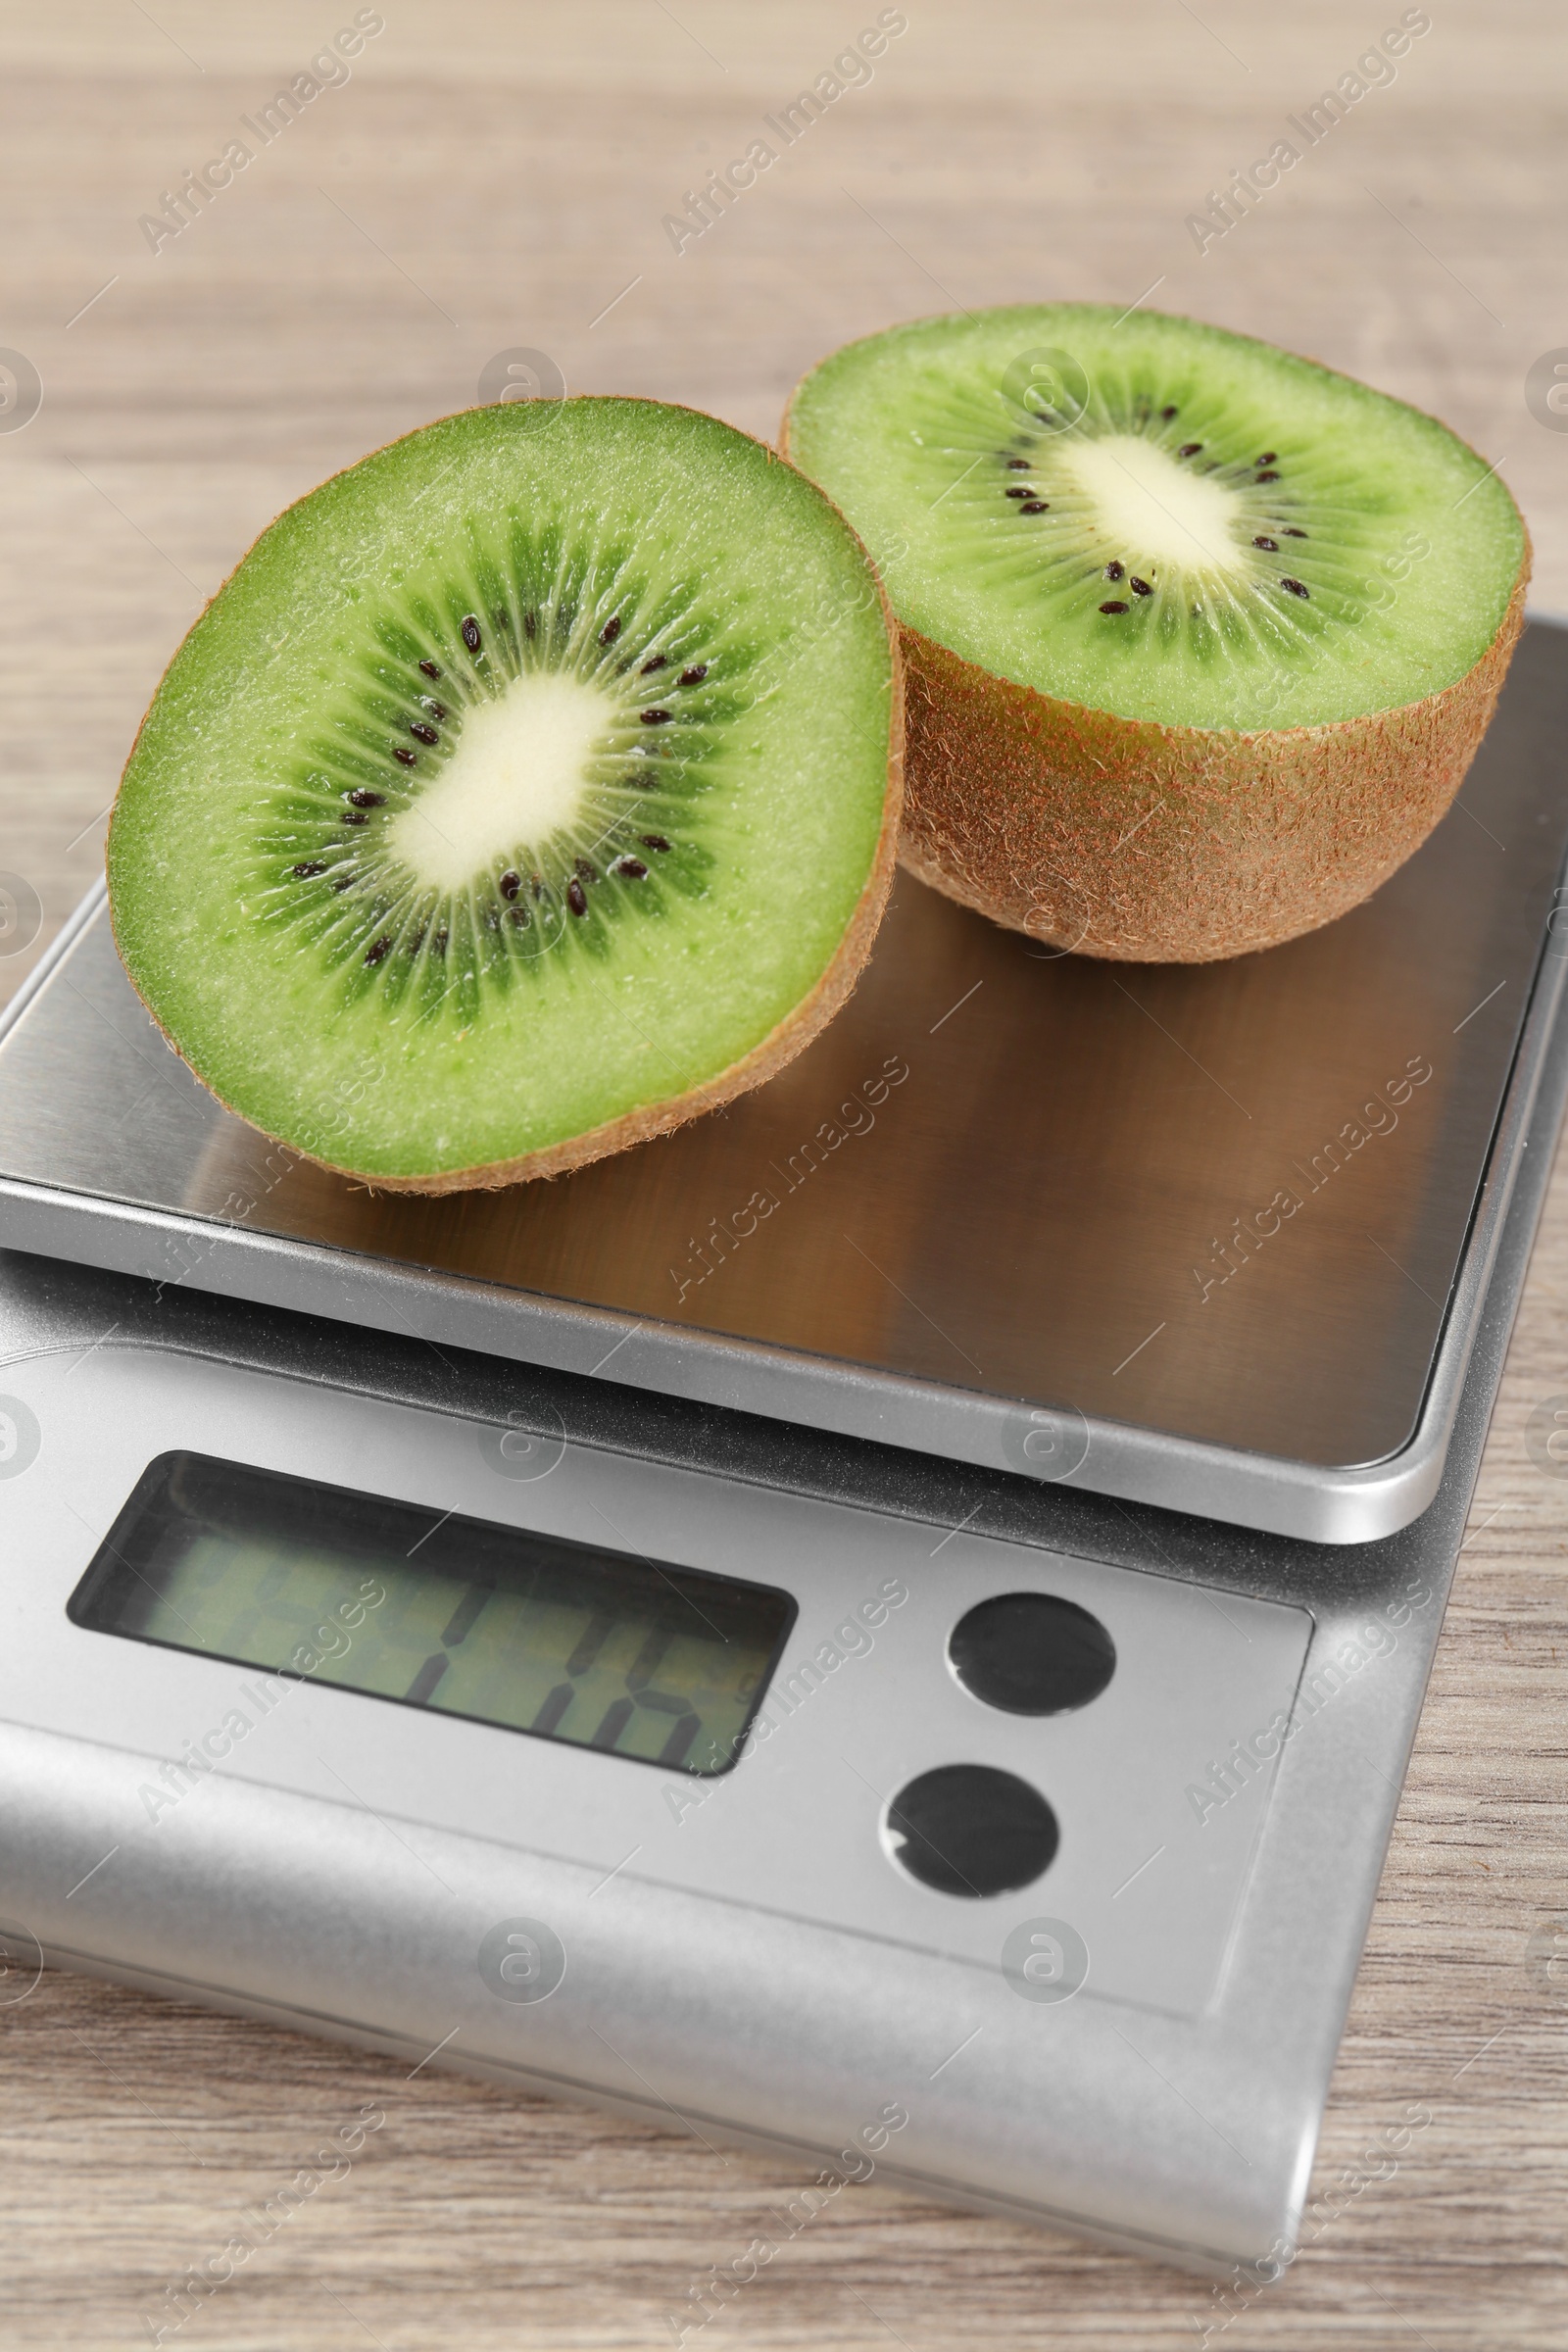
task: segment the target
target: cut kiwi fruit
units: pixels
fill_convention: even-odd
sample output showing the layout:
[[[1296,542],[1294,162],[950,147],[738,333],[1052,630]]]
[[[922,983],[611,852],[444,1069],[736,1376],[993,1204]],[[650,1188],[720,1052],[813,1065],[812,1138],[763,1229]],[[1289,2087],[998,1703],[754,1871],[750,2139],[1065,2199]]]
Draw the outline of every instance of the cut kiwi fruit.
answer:
[[[1157,960],[1206,960],[1271,945],[1328,921],[1364,898],[1416,848],[1451,802],[1487,724],[1521,624],[1530,549],[1518,509],[1491,467],[1437,420],[1342,375],[1254,340],[1175,317],[1065,304],[1004,309],[904,325],[839,350],[805,378],[786,411],[783,446],[843,510],[882,568],[905,655],[906,741],[903,860],[923,879],[1004,923],[1088,955]]]
[[[416,432],[325,483],[271,524],[194,625],[158,690],[124,773],[109,837],[109,883],[116,941],[129,976],[172,1043],[227,1107],[311,1158],[383,1188],[440,1192],[556,1173],[661,1133],[760,1082],[800,1051],[847,996],[870,946],[893,874],[901,788],[896,654],[875,574],[856,537],[818,489],[760,443],[705,415],[642,400],[585,398],[477,409]]]

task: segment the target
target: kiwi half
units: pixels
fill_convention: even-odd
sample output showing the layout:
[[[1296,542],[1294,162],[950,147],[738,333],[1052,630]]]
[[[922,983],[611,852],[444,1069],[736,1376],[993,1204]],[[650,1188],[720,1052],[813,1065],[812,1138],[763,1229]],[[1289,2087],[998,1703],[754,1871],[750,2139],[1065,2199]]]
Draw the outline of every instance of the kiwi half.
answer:
[[[124,773],[109,837],[109,882],[116,942],[131,979],[172,1043],[226,1106],[312,1158],[388,1189],[441,1192],[558,1172],[659,1134],[760,1082],[799,1052],[846,998],[868,951],[891,882],[901,795],[896,656],[876,576],[855,535],[816,488],[760,443],[704,415],[646,401],[585,398],[477,409],[417,431],[328,481],[270,525],[192,628],[158,690]]]
[[[844,511],[883,569],[905,655],[907,744],[903,861],[923,879],[1003,923],[1102,957],[1197,961],[1269,946],[1328,921],[1364,898],[1417,847],[1452,801],[1489,719],[1521,624],[1530,549],[1518,509],[1493,470],[1440,422],[1348,378],[1255,340],[1173,317],[1063,305],[1005,309],[905,325],[841,349],[804,379],[787,408],[782,445]]]

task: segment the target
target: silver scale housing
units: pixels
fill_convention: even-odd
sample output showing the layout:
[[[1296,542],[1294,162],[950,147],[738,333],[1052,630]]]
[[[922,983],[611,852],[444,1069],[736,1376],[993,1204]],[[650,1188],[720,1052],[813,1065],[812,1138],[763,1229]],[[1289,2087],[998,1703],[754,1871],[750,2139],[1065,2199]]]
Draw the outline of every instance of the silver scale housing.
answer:
[[[1038,1333],[1039,1386],[935,1379],[901,1322],[859,1362],[653,1313],[642,1300],[542,1294],[474,1267],[448,1219],[376,1228],[376,1206],[308,1170],[235,1225],[218,1212],[262,1150],[170,1060],[118,971],[93,899],[0,1029],[0,1387],[35,1414],[44,1444],[24,1475],[0,1478],[0,1906],[13,1949],[164,1992],[487,2076],[828,2164],[892,2101],[908,2111],[875,2177],[1211,2270],[1261,2263],[1291,2238],[1568,1090],[1553,917],[1567,822],[1556,775],[1568,685],[1561,634],[1534,626],[1465,802],[1499,837],[1498,868],[1478,870],[1459,811],[1338,942],[1374,1031],[1402,971],[1398,1017],[1434,1066],[1432,1122],[1375,1194],[1427,1322],[1389,1285],[1363,1294],[1361,1352],[1383,1355],[1392,1451],[1325,1460],[1227,1443],[1225,1414],[1155,1369],[1145,1418],[1106,1417],[1107,1367],[1061,1357],[1095,1326],[1069,1299]],[[149,1822],[139,1788],[234,1703],[244,1670],[184,1652],[123,1645],[70,1624],[64,1605],[149,1459],[177,1446],[787,1587],[801,1607],[777,1683],[806,1693],[734,1774],[710,1784],[305,1682],[198,1788]],[[950,1759],[1000,1763],[1039,1783],[1061,1819],[1061,1853],[1022,1894],[967,1903],[913,1885],[881,1850],[885,1802],[912,1773]],[[1080,1600],[1112,1632],[1118,1670],[1092,1705],[1045,1722],[1003,1716],[972,1698],[946,1664],[947,1634],[976,1599],[1033,1588]],[[1007,1015],[1093,1025],[1106,983],[1003,970],[991,934],[941,906],[926,955],[971,946]],[[1088,1984],[1059,2005],[1021,2000],[999,1967],[1007,1931],[1040,1915],[1068,1920],[1090,1947]],[[516,1916],[548,1922],[568,1956],[560,1989],[538,2004],[496,2000],[475,1964],[486,1932]],[[1296,990],[1337,967],[1304,942],[1187,989],[1187,1018],[1244,1031],[1256,975],[1297,955]],[[812,1177],[847,1227],[912,1149],[898,1135]],[[1282,1755],[1200,1819],[1188,1788],[1282,1712],[1292,1719]],[[864,1649],[806,1688],[800,1665],[890,1580],[907,1590]],[[824,1080],[807,1055],[780,1116],[795,1118],[886,1036],[874,967],[860,1020]],[[496,1475],[496,1431],[541,1431],[553,1468],[531,1482]],[[940,1152],[925,1152],[934,1188],[905,1269],[939,1271]],[[1015,1474],[1031,1428],[1069,1440],[1056,1483]],[[1349,1341],[1302,1343],[1306,1422]],[[1322,1288],[1347,1249],[1337,1227],[1328,1263],[1246,1277]],[[1318,1054],[1349,1091],[1369,1063],[1338,1033]],[[713,1148],[747,1168],[762,1141],[742,1114]],[[1156,1130],[1146,1214],[1170,1222]],[[587,1227],[638,1204],[585,1186]],[[1453,1023],[1500,970],[1508,1003]],[[1191,1313],[1178,1338],[1201,1374],[1207,1338]],[[1290,1365],[1257,1374],[1287,1411]],[[1245,1180],[1217,1147],[1216,1198]],[[657,1164],[644,1221],[667,1216]]]

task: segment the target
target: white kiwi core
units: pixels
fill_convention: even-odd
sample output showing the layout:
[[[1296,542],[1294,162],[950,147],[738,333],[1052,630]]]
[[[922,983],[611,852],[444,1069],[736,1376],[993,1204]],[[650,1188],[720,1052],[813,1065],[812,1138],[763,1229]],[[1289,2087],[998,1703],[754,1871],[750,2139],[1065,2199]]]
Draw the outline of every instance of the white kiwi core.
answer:
[[[1175,460],[1153,441],[1136,434],[1111,434],[1097,438],[1073,439],[1061,446],[1057,462],[1093,509],[1086,520],[1106,540],[1113,555],[1134,560],[1134,568],[1243,577],[1250,571],[1249,550],[1241,535],[1242,502],[1227,485]]]
[[[616,707],[602,688],[570,672],[537,669],[514,678],[500,697],[467,707],[454,751],[414,801],[392,818],[388,828],[389,846],[424,883],[445,890],[459,889],[476,875],[572,823],[589,788],[591,773],[617,717]]]

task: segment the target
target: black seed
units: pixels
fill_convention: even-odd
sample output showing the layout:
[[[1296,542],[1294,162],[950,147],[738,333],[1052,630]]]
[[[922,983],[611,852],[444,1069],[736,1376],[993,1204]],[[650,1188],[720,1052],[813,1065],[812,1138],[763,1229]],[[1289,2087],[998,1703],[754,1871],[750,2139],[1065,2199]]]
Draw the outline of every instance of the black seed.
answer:
[[[1049,502],[1037,500],[1027,500],[1019,509],[1020,514],[1032,514],[1049,511]]]
[[[607,647],[613,643],[620,631],[621,621],[619,615],[613,615],[605,625],[598,636],[601,645]]]
[[[1262,454],[1255,463],[1260,466],[1272,466],[1276,461],[1277,453],[1271,451]]]
[[[533,898],[537,902],[543,899],[545,886],[542,875],[536,872],[531,877],[530,886]]]
[[[639,715],[643,724],[653,726],[667,723],[672,715],[667,710],[658,708],[643,710]]]
[[[1253,546],[1267,552],[1277,552],[1278,542],[1273,538],[1266,535],[1256,535],[1252,541]]]
[[[511,918],[514,924],[522,929],[529,928],[531,921],[530,912],[525,905],[515,905],[509,909]]]
[[[349,889],[357,878],[352,871],[338,877],[332,882],[331,887],[334,893],[341,893]]]
[[[315,860],[302,862],[294,865],[291,870],[295,878],[307,878],[318,875],[325,870],[324,861]]]
[[[1141,597],[1146,597],[1151,595],[1154,592],[1150,584],[1137,575],[1130,575],[1129,584],[1135,594]]]
[[[1282,534],[1305,540],[1309,534],[1303,529],[1293,526],[1282,526]]]
[[[574,875],[566,886],[566,900],[572,913],[578,917],[585,916],[587,911],[587,899],[581,882]]]
[[[436,720],[444,719],[447,714],[447,707],[429,696],[420,696],[421,707]]]
[[[400,763],[411,768],[416,765],[416,754],[409,749],[400,746],[393,748],[393,756]]]
[[[443,926],[431,935],[430,946],[433,954],[445,956],[449,942],[449,933],[447,927]]]
[[[430,660],[426,659],[420,661],[417,665],[421,672],[432,679],[439,679],[443,673],[439,665]]]
[[[1110,600],[1101,604],[1099,610],[1102,614],[1117,615],[1126,613],[1130,608],[1125,601]]]
[[[584,884],[597,881],[599,877],[597,869],[588,858],[579,856],[575,861],[575,873]]]
[[[1277,470],[1265,468],[1257,473],[1255,478],[1258,483],[1276,480],[1280,478]]]
[[[367,817],[362,813],[352,810],[345,810],[340,820],[345,826],[356,827],[364,826],[368,821]]]
[[[1202,444],[1194,442],[1190,442],[1180,446],[1177,452],[1178,456],[1185,459],[1195,456],[1200,452]]]
[[[514,901],[518,896],[522,887],[520,875],[514,869],[509,869],[500,876],[499,887],[502,897],[510,902]]]
[[[630,855],[625,855],[618,858],[613,863],[612,870],[615,874],[626,878],[637,879],[645,878],[648,872],[648,868],[645,862]]]
[[[476,616],[469,614],[464,617],[461,624],[461,634],[466,645],[471,653],[477,653],[481,645],[481,633]]]
[[[436,728],[426,722],[415,720],[410,722],[410,732],[417,740],[429,746],[439,745],[440,738]]]
[[[1159,414],[1162,421],[1169,421],[1174,419],[1178,413],[1176,405],[1168,405],[1161,408]]]
[[[526,638],[530,640],[535,639],[537,628],[537,620],[535,612],[530,610],[523,612],[523,627]]]
[[[679,684],[685,686],[699,684],[707,677],[709,665],[705,662],[688,666],[680,673]]]
[[[659,853],[668,852],[672,846],[664,836],[652,833],[646,833],[639,838],[645,846]]]
[[[1281,578],[1280,585],[1298,598],[1304,600],[1308,598],[1309,592],[1306,586],[1297,578],[1286,575]]]
[[[1008,468],[1016,470],[1031,470],[1031,460],[1021,457],[1010,457],[1007,461]]]
[[[364,787],[351,789],[345,796],[352,806],[364,809],[384,806],[384,796]]]
[[[1112,559],[1104,567],[1104,575],[1108,580],[1119,581],[1124,575],[1125,567],[1119,560]]]
[[[383,935],[369,945],[365,953],[364,960],[367,965],[372,966],[378,963],[391,949],[393,943],[391,935]]]
[[[654,673],[667,666],[668,657],[662,654],[658,654],[643,663],[639,674],[646,675]]]
[[[1029,498],[1031,494],[1029,488],[1020,486],[1008,486],[1004,492],[1004,498],[1021,501]]]

